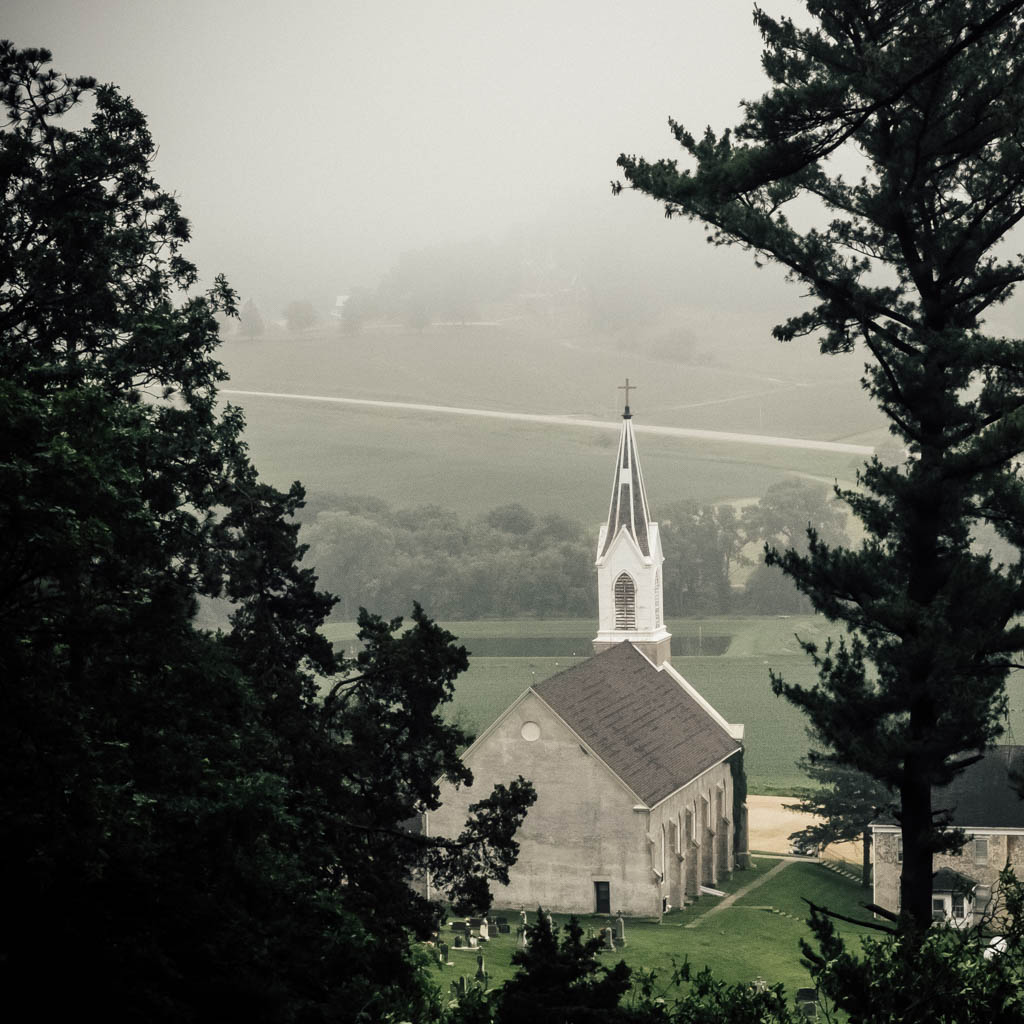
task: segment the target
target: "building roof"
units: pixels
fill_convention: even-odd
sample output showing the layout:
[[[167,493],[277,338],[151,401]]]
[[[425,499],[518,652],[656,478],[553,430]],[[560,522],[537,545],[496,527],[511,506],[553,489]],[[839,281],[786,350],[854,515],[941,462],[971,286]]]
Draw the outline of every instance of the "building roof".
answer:
[[[934,787],[932,793],[933,812],[947,811],[951,817],[950,826],[969,830],[980,828],[998,829],[1003,828],[1024,829],[1024,803],[1011,776],[1020,776],[1024,782],[1024,745],[1000,745],[989,749],[981,760],[969,766],[946,786]],[[890,815],[878,817],[876,823],[882,825],[896,825],[898,820]]]
[[[652,806],[739,749],[740,745],[666,668],[657,668],[628,641],[623,641],[597,655],[534,686],[534,690],[648,806]]]
[[[932,892],[951,892],[968,894],[972,893],[977,886],[977,881],[964,874],[944,866],[933,874]]]
[[[651,555],[648,525],[651,521],[651,517],[637,451],[631,416],[628,405],[624,414],[607,523],[599,556],[603,556],[623,528],[632,536],[644,556]]]
[[[1010,777],[1011,772],[1021,772],[1024,768],[1024,746],[1002,745],[990,749],[980,761],[968,767],[947,786],[933,790],[933,810],[950,810],[954,827],[1024,828],[1024,804]]]

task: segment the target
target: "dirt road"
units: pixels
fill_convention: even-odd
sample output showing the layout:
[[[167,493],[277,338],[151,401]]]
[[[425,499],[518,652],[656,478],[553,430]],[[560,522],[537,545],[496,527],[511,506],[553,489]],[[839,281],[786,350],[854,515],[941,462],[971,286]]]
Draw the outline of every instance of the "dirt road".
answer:
[[[417,403],[400,402],[288,393],[280,393],[223,388],[218,391],[221,395],[350,405],[366,407],[377,407],[405,411],[415,411],[490,418],[597,429],[619,429],[618,423],[560,415],[545,415]],[[868,446],[823,440],[779,437],[766,435],[651,425],[637,425],[636,432],[710,441],[752,444],[780,448],[793,448],[869,456],[875,450]]]
[[[752,795],[747,796],[748,813],[749,849],[768,852],[787,853],[790,847],[789,834],[807,825],[811,817],[794,811],[786,810],[782,805],[792,802],[794,798]],[[857,865],[861,864],[862,848],[859,843],[831,844],[824,852],[826,857],[845,860]]]

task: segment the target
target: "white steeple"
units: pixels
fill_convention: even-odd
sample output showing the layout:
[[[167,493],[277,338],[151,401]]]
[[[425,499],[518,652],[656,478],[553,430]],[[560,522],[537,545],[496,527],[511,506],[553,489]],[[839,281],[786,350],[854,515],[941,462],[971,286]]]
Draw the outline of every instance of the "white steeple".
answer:
[[[652,522],[637,451],[628,399],[631,387],[626,379],[626,401],[607,521],[601,528],[598,541],[596,564],[598,572],[599,606],[599,630],[594,642],[595,653],[623,640],[629,640],[658,666],[670,657],[670,635],[664,627],[661,566],[664,560],[657,523]]]

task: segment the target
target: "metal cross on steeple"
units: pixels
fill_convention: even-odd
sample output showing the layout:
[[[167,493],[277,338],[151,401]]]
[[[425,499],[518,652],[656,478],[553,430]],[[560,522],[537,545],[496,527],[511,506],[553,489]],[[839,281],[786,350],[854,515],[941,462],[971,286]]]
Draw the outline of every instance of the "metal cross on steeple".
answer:
[[[627,376],[624,386],[619,386],[618,389],[625,391],[625,409],[623,415],[625,419],[631,418],[631,414],[629,404],[629,392],[636,389],[636,385],[631,385]]]

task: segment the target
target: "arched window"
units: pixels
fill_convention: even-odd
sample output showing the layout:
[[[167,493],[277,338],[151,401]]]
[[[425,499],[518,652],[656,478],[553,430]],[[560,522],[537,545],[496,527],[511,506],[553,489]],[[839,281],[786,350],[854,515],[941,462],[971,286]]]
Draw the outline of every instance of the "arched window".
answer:
[[[636,589],[632,578],[624,571],[616,579],[614,587],[615,615],[615,629],[636,629]]]

